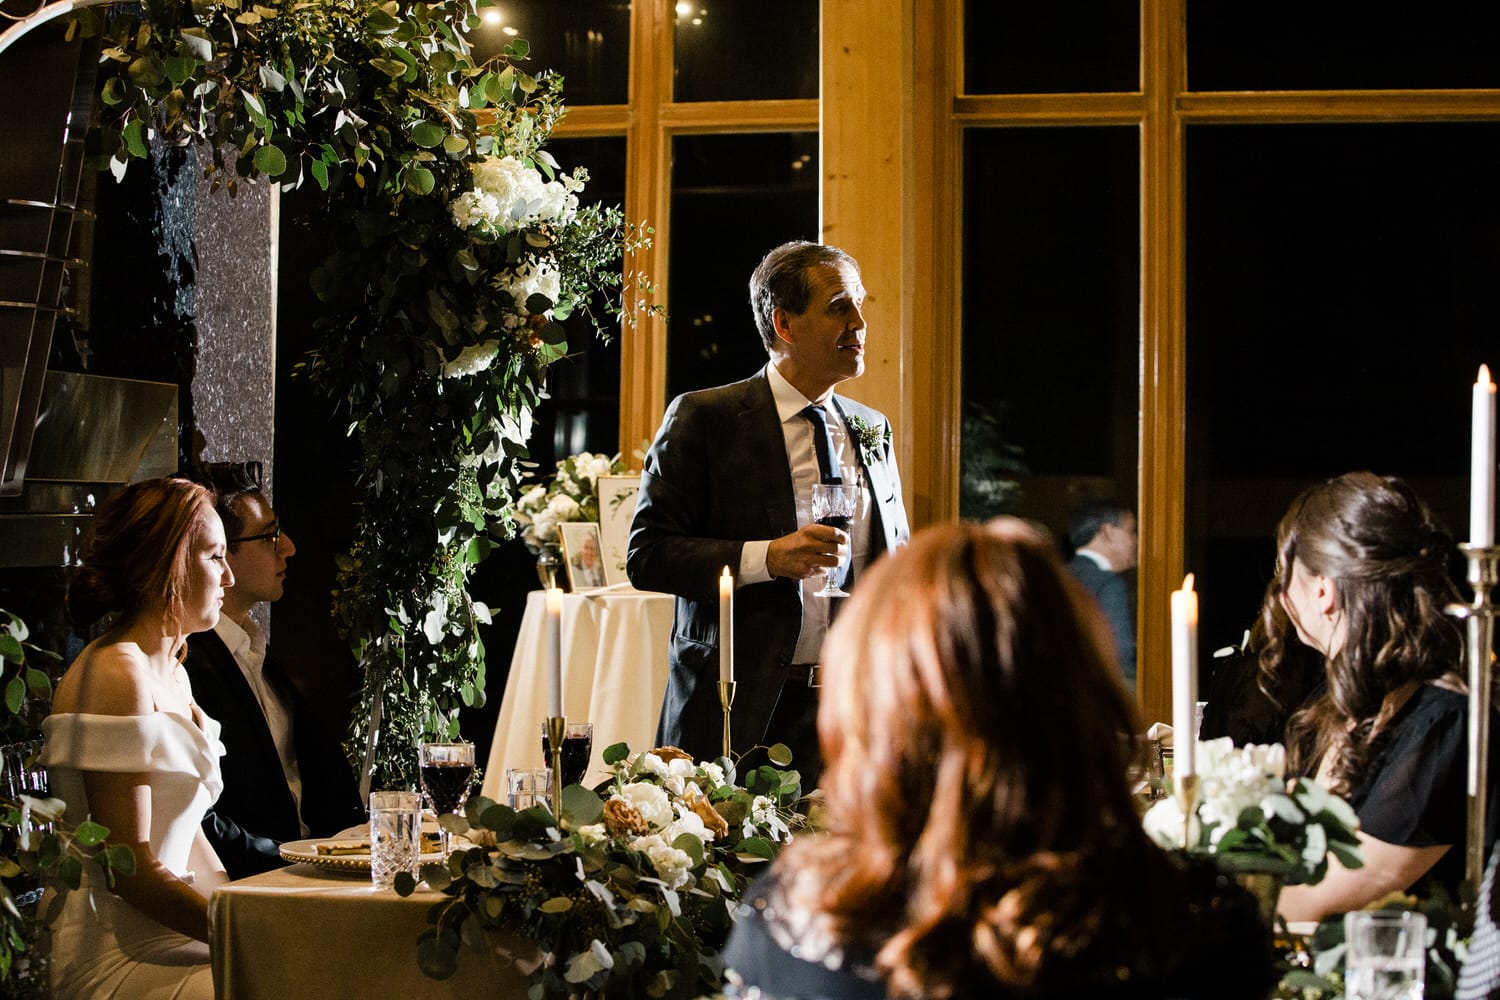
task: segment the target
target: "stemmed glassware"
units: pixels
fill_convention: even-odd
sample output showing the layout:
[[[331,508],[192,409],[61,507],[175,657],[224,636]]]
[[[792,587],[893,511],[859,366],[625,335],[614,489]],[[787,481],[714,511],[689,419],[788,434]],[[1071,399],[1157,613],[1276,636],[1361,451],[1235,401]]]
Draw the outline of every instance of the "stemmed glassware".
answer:
[[[846,477],[842,483],[817,483],[812,486],[811,501],[812,517],[817,523],[834,527],[849,533],[856,513],[860,494],[860,486],[857,478]],[[842,559],[839,564],[825,569],[825,585],[814,595],[824,597],[846,597],[850,595],[838,585],[843,565]]]
[[[475,766],[474,744],[462,742],[436,742],[420,744],[419,770],[421,786],[439,822],[439,831],[442,853],[445,859],[451,851],[451,833],[441,825],[442,815],[457,813],[464,805],[469,793]]]

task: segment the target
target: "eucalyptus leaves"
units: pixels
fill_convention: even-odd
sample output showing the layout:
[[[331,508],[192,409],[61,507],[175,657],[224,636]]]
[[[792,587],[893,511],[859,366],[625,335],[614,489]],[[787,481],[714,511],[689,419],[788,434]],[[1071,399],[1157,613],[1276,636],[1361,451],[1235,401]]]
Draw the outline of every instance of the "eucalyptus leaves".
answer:
[[[520,68],[530,49],[518,39],[492,64],[475,65],[463,32],[478,26],[478,0],[379,3],[374,0],[197,0],[193,4],[148,0],[143,7],[80,15],[82,28],[105,31],[104,115],[90,137],[90,153],[118,176],[157,139],[211,145],[215,177],[233,192],[241,178],[264,176],[289,187],[316,184],[334,237],[311,281],[325,307],[313,320],[314,342],[299,369],[336,403],[361,444],[359,529],[353,548],[341,562],[333,615],[367,669],[360,714],[351,724],[361,743],[371,714],[382,717],[375,783],[383,788],[414,784],[411,747],[426,737],[453,735],[457,708],[483,699],[485,653],[475,630],[486,614],[467,594],[468,575],[498,541],[512,536],[514,492],[525,466],[533,410],[543,394],[546,367],[568,351],[562,320],[584,313],[601,332],[638,276],[619,271],[621,255],[644,242],[616,209],[578,204],[586,172],[561,173],[542,145],[563,113],[560,79]]]

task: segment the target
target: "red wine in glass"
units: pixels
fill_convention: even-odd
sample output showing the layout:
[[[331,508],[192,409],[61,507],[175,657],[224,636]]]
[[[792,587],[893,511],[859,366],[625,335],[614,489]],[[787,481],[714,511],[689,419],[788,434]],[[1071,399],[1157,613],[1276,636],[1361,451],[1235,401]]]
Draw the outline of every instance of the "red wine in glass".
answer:
[[[563,740],[561,756],[561,772],[564,785],[581,783],[588,769],[592,750],[592,723],[569,723]],[[544,724],[542,735],[543,762],[551,767],[551,743]]]
[[[430,762],[420,767],[420,778],[422,786],[432,804],[434,812],[438,814],[456,813],[465,803],[474,772],[473,763],[449,762]]]
[[[852,518],[848,516],[836,515],[829,515],[817,520],[819,524],[832,527],[848,533],[852,524]]]

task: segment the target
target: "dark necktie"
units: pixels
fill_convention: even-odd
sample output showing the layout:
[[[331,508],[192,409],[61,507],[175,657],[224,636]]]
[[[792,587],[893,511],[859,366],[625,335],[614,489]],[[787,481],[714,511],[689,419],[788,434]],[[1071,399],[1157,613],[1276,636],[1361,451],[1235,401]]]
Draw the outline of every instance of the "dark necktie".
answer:
[[[820,406],[810,406],[802,411],[802,415],[812,424],[814,449],[818,464],[821,482],[832,484],[842,483],[842,479],[835,471],[832,458],[833,450],[831,436],[827,425],[825,412]]]

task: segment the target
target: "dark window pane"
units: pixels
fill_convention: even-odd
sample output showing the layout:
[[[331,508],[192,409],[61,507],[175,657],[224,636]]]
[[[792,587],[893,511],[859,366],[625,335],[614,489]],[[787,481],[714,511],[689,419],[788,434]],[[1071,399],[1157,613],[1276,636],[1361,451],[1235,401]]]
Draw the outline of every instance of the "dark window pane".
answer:
[[[674,139],[668,301],[668,396],[746,378],[767,362],[748,302],[748,278],[768,249],[792,239],[819,240],[817,133],[775,133],[749,135],[681,136]]]
[[[681,102],[736,100],[816,99],[819,91],[819,4],[810,0],[679,0],[675,5],[675,100]]]
[[[1236,641],[1252,619],[1272,569],[1275,526],[1293,496],[1312,482],[1361,468],[1408,478],[1460,538],[1467,533],[1469,390],[1480,362],[1495,363],[1500,311],[1494,276],[1500,269],[1500,197],[1492,166],[1500,149],[1500,124],[1198,126],[1187,134],[1188,566],[1200,573],[1205,648]]]
[[[1062,532],[1070,509],[1081,499],[1112,495],[1132,505],[1137,491],[1139,327],[1138,143],[1136,129],[1120,127],[971,130],[966,137],[964,206],[963,405],[961,515],[974,519],[1007,512],[1033,517]]]
[[[572,0],[564,5],[551,0],[508,0],[498,5],[481,8],[481,25],[470,34],[476,59],[481,60],[494,56],[517,37],[530,42],[530,60],[519,65],[535,74],[545,69],[554,70],[565,78],[564,97],[569,105],[602,104],[626,104],[628,99],[630,4],[624,0]]]
[[[1310,3],[1299,0],[1274,0],[1251,4],[1192,0],[1187,5],[1188,82],[1191,90],[1369,89],[1396,88],[1487,88],[1500,86],[1500,5],[1462,0],[1444,0],[1396,6],[1344,0]]]
[[[586,316],[576,313],[565,321],[569,358],[553,365],[548,373],[550,400],[544,401],[536,416],[539,430],[552,426],[550,450],[540,433],[533,438],[532,455],[549,472],[554,460],[585,450],[613,454],[618,446],[619,429],[620,343],[621,331],[617,322],[606,326],[609,342],[602,342]],[[564,170],[571,172],[577,165],[587,167],[591,177],[580,199],[581,204],[622,205],[624,200],[626,139],[620,138],[553,139],[546,146]],[[595,314],[604,319],[602,304],[596,304]]]
[[[1099,92],[1136,92],[1139,88],[1139,0],[1059,0],[1055,2],[997,3],[992,0],[967,0],[965,7],[965,93],[976,94]]]

